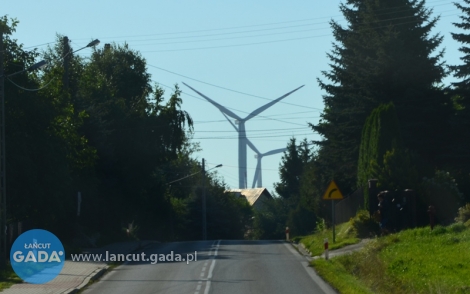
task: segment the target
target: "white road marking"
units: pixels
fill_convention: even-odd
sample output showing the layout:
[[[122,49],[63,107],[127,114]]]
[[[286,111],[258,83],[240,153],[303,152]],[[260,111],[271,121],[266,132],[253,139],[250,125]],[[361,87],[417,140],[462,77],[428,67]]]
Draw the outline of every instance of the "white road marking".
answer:
[[[207,261],[205,262],[200,275],[201,279],[198,283],[196,290],[194,294],[198,294],[201,289],[202,285],[202,281],[204,280],[206,281],[206,285],[204,294],[208,293],[210,289],[210,280],[209,280],[212,276],[212,272],[215,265],[215,257],[217,256],[219,245],[221,240],[219,240],[213,242],[209,251],[208,255],[211,256],[212,262],[211,266],[209,270],[209,273],[207,278],[203,279],[208,262]]]
[[[216,261],[215,257],[217,256],[219,247],[221,240],[218,240],[214,253],[213,258],[212,256],[212,261],[207,277],[205,289],[204,294],[208,294],[210,290],[212,274],[215,266]]]

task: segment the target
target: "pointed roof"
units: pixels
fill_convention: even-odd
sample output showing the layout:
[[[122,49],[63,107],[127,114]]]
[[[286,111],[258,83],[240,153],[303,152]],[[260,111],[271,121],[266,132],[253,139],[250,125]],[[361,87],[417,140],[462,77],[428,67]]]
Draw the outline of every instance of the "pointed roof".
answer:
[[[272,198],[271,194],[269,192],[266,188],[253,188],[251,189],[232,189],[224,191],[226,193],[235,193],[240,194],[240,195],[245,197],[252,207],[262,194],[265,194],[267,198]]]

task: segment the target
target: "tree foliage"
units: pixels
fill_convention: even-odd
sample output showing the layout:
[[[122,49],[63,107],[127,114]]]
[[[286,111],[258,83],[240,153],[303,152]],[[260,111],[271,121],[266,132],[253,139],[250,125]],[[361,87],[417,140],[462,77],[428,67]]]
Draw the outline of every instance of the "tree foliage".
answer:
[[[358,186],[365,187],[372,175],[371,170],[371,161],[381,165],[385,153],[393,149],[403,148],[400,134],[398,121],[393,103],[380,105],[380,106],[372,111],[371,115],[367,118],[363,129],[359,154],[358,171]]]
[[[461,185],[460,187],[466,196],[468,201],[470,201],[470,141],[466,135],[470,127],[470,33],[467,32],[470,30],[470,1],[464,0],[463,3],[455,3],[455,6],[463,13],[459,16],[462,21],[454,24],[460,33],[451,33],[454,40],[458,41],[462,46],[458,49],[462,55],[460,58],[462,64],[449,66],[454,76],[458,81],[453,83],[449,92],[452,96],[453,114],[449,131],[451,137],[449,150],[445,157],[448,163],[446,168],[452,171]]]
[[[300,194],[300,179],[303,172],[304,165],[307,163],[310,157],[310,151],[308,148],[306,139],[302,142],[301,146],[296,146],[296,138],[291,138],[286,150],[281,160],[279,170],[280,182],[274,184],[276,192],[282,197],[287,199],[298,198]]]
[[[442,137],[445,133],[445,117],[449,116],[446,98],[436,86],[446,74],[441,60],[443,51],[434,53],[443,40],[441,35],[429,35],[439,18],[431,18],[432,9],[426,9],[424,1],[354,0],[340,5],[340,9],[349,24],[345,27],[332,20],[331,25],[336,40],[332,52],[327,55],[331,62],[331,69],[322,73],[329,82],[318,79],[320,87],[327,92],[323,99],[325,107],[318,125],[311,125],[314,130],[323,136],[324,140],[316,142],[320,147],[319,154],[319,163],[323,166],[328,177],[338,179],[338,184],[347,191],[355,188],[357,181],[357,159],[359,155],[361,133],[367,118],[373,109],[384,103],[394,102],[400,123],[400,131],[406,146],[416,151],[427,160],[437,162],[438,156],[444,147],[442,143]],[[434,117],[443,117],[438,122]]]
[[[264,224],[265,228],[258,228],[257,235],[264,236],[269,236],[264,231],[275,226],[277,234],[279,234],[280,222],[288,226],[293,234],[305,234],[313,231],[315,227],[315,212],[316,204],[311,197],[310,191],[305,190],[306,184],[309,180],[308,175],[308,169],[313,156],[312,152],[306,139],[301,142],[299,146],[296,145],[296,139],[292,138],[288,144],[287,149],[284,153],[279,169],[280,178],[280,182],[274,184],[275,189],[278,194],[284,201],[277,200],[276,204],[268,206],[267,211],[258,215],[259,220],[254,223],[259,226]],[[276,222],[272,218],[276,216],[280,217]]]
[[[200,239],[202,230],[201,213],[201,178],[198,174],[189,181],[168,185],[170,181],[201,169],[200,164],[191,157],[199,146],[191,141],[193,123],[190,114],[180,108],[183,102],[178,84],[168,96],[158,84],[153,84],[142,55],[127,45],[110,44],[103,49],[93,49],[90,60],[73,55],[73,48],[58,34],[56,44],[41,54],[50,64],[44,72],[24,72],[7,79],[5,86],[7,117],[7,210],[9,223],[26,220],[31,226],[51,230],[68,243],[73,240],[84,246],[97,245],[88,241],[90,236],[99,236],[98,243],[138,237],[165,240],[178,240]],[[215,175],[209,174],[206,179],[208,210],[209,238],[243,238],[247,225],[251,220],[251,208],[245,200],[224,194],[225,184]],[[2,17],[0,23],[4,35],[5,75],[20,71],[34,64],[41,55],[35,51],[27,52],[10,36],[16,29],[17,21]],[[77,216],[77,192],[82,196],[80,215]]]

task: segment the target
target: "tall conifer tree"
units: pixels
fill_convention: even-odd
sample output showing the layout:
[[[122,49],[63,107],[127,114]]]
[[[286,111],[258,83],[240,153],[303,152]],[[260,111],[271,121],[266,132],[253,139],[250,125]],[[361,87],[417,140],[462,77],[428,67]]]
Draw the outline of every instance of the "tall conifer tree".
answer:
[[[467,6],[456,3],[454,5],[464,13],[460,16],[461,22],[453,24],[464,32],[458,33],[452,33],[453,39],[463,44],[458,50],[464,55],[460,58],[464,64],[451,66],[450,67],[453,72],[455,77],[460,80],[452,84],[456,94],[453,98],[455,114],[452,121],[452,143],[449,159],[457,169],[464,169],[468,170],[470,165],[470,140],[467,135],[470,128],[470,33],[466,32],[470,29],[470,0],[463,0]]]
[[[321,72],[328,81],[318,79],[319,85],[326,93],[323,98],[325,106],[320,123],[311,127],[325,139],[316,143],[320,146],[318,162],[328,177],[335,178],[344,189],[350,189],[356,186],[357,163],[362,129],[366,119],[373,109],[384,103],[394,102],[406,146],[417,151],[429,161],[434,161],[441,148],[437,134],[443,133],[444,127],[441,123],[443,116],[448,115],[445,105],[445,97],[436,86],[446,74],[442,60],[443,51],[435,52],[442,41],[442,36],[438,35],[430,36],[430,32],[436,24],[438,17],[431,17],[432,10],[425,7],[425,1],[393,0],[350,0],[340,5],[340,9],[348,23],[345,27],[334,21],[330,22],[336,42],[331,53],[327,54],[330,61],[330,70]]]

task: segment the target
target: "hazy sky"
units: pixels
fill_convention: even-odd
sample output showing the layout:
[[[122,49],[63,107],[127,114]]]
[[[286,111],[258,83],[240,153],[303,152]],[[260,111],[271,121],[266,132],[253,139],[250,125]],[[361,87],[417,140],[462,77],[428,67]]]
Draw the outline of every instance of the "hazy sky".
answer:
[[[328,23],[332,18],[345,25],[338,8],[341,1],[235,1],[231,0],[217,1],[158,1],[86,0],[76,1],[42,0],[23,0],[9,1],[3,0],[0,9],[0,14],[17,18],[20,22],[14,37],[27,48],[44,49],[55,41],[56,33],[68,36],[74,49],[82,47],[95,38],[101,39],[100,47],[106,43],[129,44],[130,48],[140,51],[148,63],[148,68],[153,80],[166,89],[168,96],[177,82],[183,91],[183,109],[189,112],[195,122],[194,141],[199,142],[203,151],[197,154],[198,159],[205,158],[209,168],[220,163],[225,166],[217,169],[228,185],[238,189],[238,156],[237,133],[218,110],[182,84],[184,82],[243,117],[255,109],[302,85],[304,87],[260,115],[246,123],[247,135],[261,152],[285,147],[290,137],[313,139],[320,139],[307,127],[307,122],[317,123],[320,112],[323,108],[322,92],[319,88],[316,79],[321,77],[321,71],[329,69],[326,54],[332,47],[333,37]],[[451,3],[464,1],[432,0],[427,2],[427,7],[434,7],[434,15],[442,15],[434,32],[444,35],[445,60],[450,64],[458,64],[461,54],[456,50],[460,45],[452,40],[449,32],[458,32],[450,23],[458,21],[459,10]],[[263,186],[273,190],[273,183],[279,181],[278,170],[282,154],[263,158]],[[248,164],[247,185],[251,188],[256,162],[253,152],[248,148]],[[80,56],[88,57],[91,50],[80,50]]]

